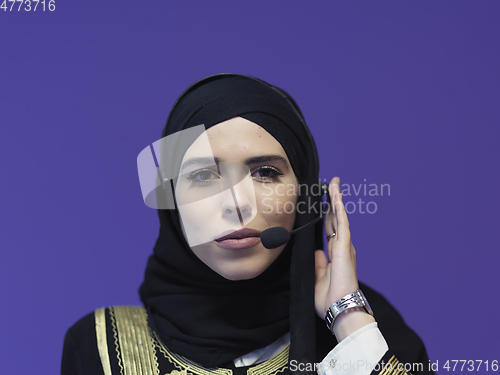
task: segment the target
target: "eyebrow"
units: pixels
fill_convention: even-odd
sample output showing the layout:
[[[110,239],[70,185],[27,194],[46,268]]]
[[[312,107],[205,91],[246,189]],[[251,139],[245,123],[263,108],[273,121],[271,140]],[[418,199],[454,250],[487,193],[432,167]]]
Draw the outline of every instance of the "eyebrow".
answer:
[[[261,163],[271,161],[279,161],[283,163],[289,169],[289,164],[287,160],[283,156],[277,155],[261,155],[257,156],[248,158],[243,162],[247,165]],[[217,157],[201,157],[199,158],[193,158],[189,159],[182,164],[181,169],[185,169],[187,167],[191,165],[198,164],[209,165],[213,165],[213,163],[219,163],[222,161]]]
[[[277,155],[262,155],[260,156],[252,157],[245,160],[245,164],[254,164],[266,162],[271,161],[281,161],[288,169],[289,165],[289,164],[287,160],[283,156]]]

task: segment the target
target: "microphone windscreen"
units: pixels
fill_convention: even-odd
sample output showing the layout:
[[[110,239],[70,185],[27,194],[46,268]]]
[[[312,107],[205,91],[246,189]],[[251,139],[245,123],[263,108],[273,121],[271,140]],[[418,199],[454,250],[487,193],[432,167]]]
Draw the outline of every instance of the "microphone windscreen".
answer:
[[[289,241],[290,237],[290,233],[286,228],[282,227],[272,227],[262,232],[260,236],[263,246],[268,249],[272,249],[280,246],[285,244]]]

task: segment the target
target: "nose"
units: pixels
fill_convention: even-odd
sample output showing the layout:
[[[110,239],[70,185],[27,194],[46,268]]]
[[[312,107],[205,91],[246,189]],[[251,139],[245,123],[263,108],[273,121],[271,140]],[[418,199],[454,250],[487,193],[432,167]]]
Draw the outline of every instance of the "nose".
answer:
[[[256,199],[252,199],[253,189],[249,189],[243,184],[237,184],[229,189],[230,193],[223,202],[222,209],[222,214],[224,218],[234,221],[239,221],[243,226],[252,219],[254,208],[252,203]]]

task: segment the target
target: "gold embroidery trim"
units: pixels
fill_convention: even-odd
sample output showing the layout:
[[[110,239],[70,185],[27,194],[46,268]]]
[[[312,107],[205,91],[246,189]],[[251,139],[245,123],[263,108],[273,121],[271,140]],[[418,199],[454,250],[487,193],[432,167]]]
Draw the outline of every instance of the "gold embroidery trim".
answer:
[[[102,365],[103,369],[104,375],[112,375],[111,370],[110,361],[107,342],[106,330],[105,313],[105,308],[100,308],[95,310],[94,314],[95,318],[95,326],[97,342],[98,350]]]
[[[193,361],[172,352],[165,346],[158,336],[156,332],[153,332],[153,339],[157,347],[164,356],[178,369],[171,372],[170,375],[178,374],[189,375],[232,375],[233,371],[229,369],[221,368],[207,369]],[[248,369],[247,371],[247,375],[270,375],[277,374],[284,371],[288,366],[289,349],[291,345],[287,345],[279,354],[270,359]]]
[[[248,369],[247,371],[247,375],[252,375],[277,374],[283,371],[288,368],[288,361],[290,344],[288,344],[279,354],[270,359]]]
[[[149,328],[147,322],[147,315],[143,307],[125,306],[113,307],[114,316],[116,320],[116,326],[118,341],[123,362],[123,375],[159,375],[159,369],[153,340],[149,332]]]
[[[379,374],[380,375],[411,375],[411,373],[407,372],[397,358],[393,355],[390,359],[388,363],[386,363],[383,369]]]
[[[117,357],[118,364],[120,368],[120,375],[124,375],[124,369],[122,364],[120,350],[118,342],[118,334],[116,324],[116,320],[114,314],[114,308],[110,307],[109,309],[110,315],[111,325],[112,325],[114,341],[115,349]]]
[[[233,374],[232,370],[222,368],[206,369],[201,366],[193,361],[172,352],[164,345],[154,330],[153,332],[154,341],[157,347],[160,351],[165,357],[172,364],[178,369],[181,374],[192,375],[231,375]],[[175,371],[170,374],[175,374]],[[191,372],[187,372],[188,369]]]

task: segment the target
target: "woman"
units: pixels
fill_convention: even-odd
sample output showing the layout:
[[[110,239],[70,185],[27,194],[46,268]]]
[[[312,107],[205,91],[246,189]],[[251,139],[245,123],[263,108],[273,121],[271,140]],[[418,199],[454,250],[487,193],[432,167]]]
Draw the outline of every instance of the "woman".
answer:
[[[283,241],[264,247],[259,235],[269,228],[282,227],[285,234],[319,218],[317,208],[322,196],[317,193],[319,164],[315,144],[297,105],[284,91],[252,77],[230,74],[206,77],[192,86],[178,99],[163,130],[158,162],[162,183],[154,193],[155,201],[145,196],[146,204],[157,206],[161,224],[160,234],[148,263],[140,294],[145,307],[113,307],[97,310],[78,321],[66,334],[62,365],[62,374],[311,374],[405,372],[400,364],[411,364],[413,372],[429,373],[427,354],[421,341],[383,297],[357,281],[355,251],[350,238],[349,225],[336,177],[328,186],[332,206],[323,222],[328,239],[328,260],[322,249],[322,222],[307,226]],[[324,324],[327,317],[330,330]]]

